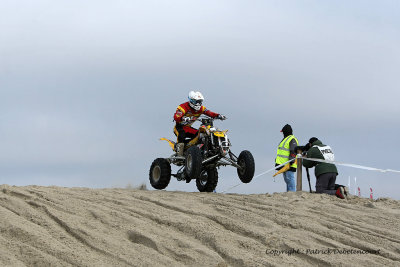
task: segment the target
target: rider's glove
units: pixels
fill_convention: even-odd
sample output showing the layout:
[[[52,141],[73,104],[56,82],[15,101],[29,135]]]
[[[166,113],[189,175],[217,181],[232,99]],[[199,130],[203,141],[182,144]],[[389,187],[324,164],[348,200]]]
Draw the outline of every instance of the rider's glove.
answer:
[[[217,119],[223,120],[227,119],[227,117],[221,114],[220,113],[217,117]]]
[[[190,122],[191,119],[188,117],[183,117],[182,120],[183,123],[187,123]]]

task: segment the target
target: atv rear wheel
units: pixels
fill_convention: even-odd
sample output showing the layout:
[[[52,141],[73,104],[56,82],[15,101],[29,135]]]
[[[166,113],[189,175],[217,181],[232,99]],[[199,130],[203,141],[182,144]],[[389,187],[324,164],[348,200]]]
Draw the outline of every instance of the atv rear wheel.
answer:
[[[206,168],[208,169],[203,169],[201,173],[199,178],[196,179],[196,185],[199,191],[202,192],[213,192],[217,185],[218,181],[218,173],[216,168]]]
[[[202,165],[202,158],[200,149],[196,146],[192,146],[186,151],[185,168],[185,172],[187,176],[191,179],[196,179],[200,176]]]
[[[242,167],[237,169],[237,172],[240,179],[243,183],[249,183],[252,179],[254,177],[255,167],[254,159],[250,151],[245,150],[240,153],[240,154],[238,158],[237,163]]]
[[[166,159],[162,158],[158,158],[154,160],[152,164],[149,172],[149,176],[150,182],[153,187],[153,188],[161,190],[161,189],[165,189],[168,185],[170,181],[171,177],[171,166],[169,162]]]

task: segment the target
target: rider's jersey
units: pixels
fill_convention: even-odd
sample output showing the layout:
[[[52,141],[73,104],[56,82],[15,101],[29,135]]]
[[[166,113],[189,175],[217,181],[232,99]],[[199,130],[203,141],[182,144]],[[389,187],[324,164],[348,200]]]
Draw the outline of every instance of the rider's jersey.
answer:
[[[211,111],[207,109],[203,106],[197,111],[190,107],[189,102],[185,102],[177,107],[177,109],[174,115],[174,119],[177,123],[182,124],[186,126],[191,126],[198,118],[201,114],[204,114],[210,117],[214,118],[218,116],[219,114]],[[182,123],[182,118],[184,117],[188,117],[192,119],[190,121],[186,123]]]

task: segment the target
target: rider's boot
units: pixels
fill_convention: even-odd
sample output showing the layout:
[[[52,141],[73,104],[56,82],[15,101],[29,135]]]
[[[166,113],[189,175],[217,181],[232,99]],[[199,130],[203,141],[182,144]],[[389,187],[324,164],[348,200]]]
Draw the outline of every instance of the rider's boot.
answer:
[[[177,143],[176,146],[177,146],[176,151],[178,156],[183,156],[184,152],[183,154],[184,150],[184,145],[186,144],[182,143]]]

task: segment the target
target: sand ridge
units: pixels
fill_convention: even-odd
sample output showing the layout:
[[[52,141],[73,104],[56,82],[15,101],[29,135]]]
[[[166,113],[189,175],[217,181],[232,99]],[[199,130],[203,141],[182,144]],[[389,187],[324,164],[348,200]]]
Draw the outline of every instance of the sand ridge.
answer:
[[[115,188],[101,189],[30,186],[21,187],[2,185],[0,189],[0,265],[5,266],[199,266],[280,266],[284,265],[303,266],[309,265],[362,266],[400,266],[400,201],[389,199],[372,200],[355,197],[348,200],[342,200],[331,196],[304,192],[247,195],[136,190]]]

